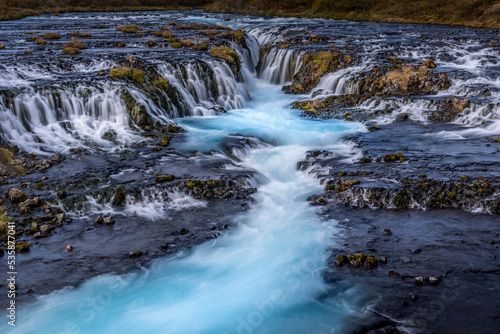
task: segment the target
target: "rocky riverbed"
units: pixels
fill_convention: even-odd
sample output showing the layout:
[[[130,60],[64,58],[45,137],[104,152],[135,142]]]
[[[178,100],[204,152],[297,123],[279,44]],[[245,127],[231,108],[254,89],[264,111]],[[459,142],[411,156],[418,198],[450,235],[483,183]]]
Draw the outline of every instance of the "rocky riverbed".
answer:
[[[37,296],[49,301],[60,297],[50,292],[79,285],[74,294],[99,290],[98,275],[111,274],[145,273],[148,307],[154,308],[158,295],[164,294],[159,310],[174,297],[167,313],[176,315],[169,324],[180,320],[185,309],[223,324],[204,322],[212,332],[235,332],[243,329],[297,332],[402,333],[441,333],[496,332],[500,316],[496,310],[499,289],[500,137],[499,32],[454,27],[248,17],[192,12],[172,12],[48,15],[0,24],[2,39],[0,74],[0,192],[2,249],[8,249],[7,223],[14,222],[19,276],[16,282],[17,300],[31,311]],[[115,309],[122,309],[120,299],[110,301],[110,315],[99,320],[102,327],[125,323]],[[253,308],[274,303],[269,315],[265,311],[261,325],[253,325]],[[215,300],[219,300],[226,317],[206,314]],[[173,332],[190,332],[191,319],[172,327]],[[50,315],[38,320],[52,328]],[[287,296],[286,301],[275,296],[276,290]],[[0,295],[7,295],[7,285],[1,285]],[[70,298],[59,304],[77,302]]]

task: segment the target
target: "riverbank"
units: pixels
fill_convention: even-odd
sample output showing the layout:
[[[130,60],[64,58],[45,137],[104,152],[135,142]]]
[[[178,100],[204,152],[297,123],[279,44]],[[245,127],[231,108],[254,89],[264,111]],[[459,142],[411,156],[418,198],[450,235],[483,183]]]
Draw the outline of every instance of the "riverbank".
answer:
[[[300,1],[282,1],[278,2],[268,1],[263,4],[261,1],[234,2],[223,0],[199,1],[199,3],[185,3],[181,1],[179,5],[157,6],[104,6],[100,5],[84,6],[78,5],[74,6],[62,5],[39,8],[35,7],[18,7],[0,6],[0,21],[19,19],[28,16],[77,12],[106,12],[184,10],[203,9],[208,12],[244,15],[258,15],[284,17],[309,18],[317,18],[341,20],[401,23],[451,25],[481,28],[500,29],[500,4],[490,1],[482,2],[478,4],[477,1],[441,1],[437,2],[423,1],[415,1],[410,3],[401,1],[359,1],[355,3],[347,1],[312,0]]]
[[[319,18],[341,20],[404,23],[454,25],[496,29],[500,29],[500,3],[493,1],[484,1],[479,3],[471,0],[463,1],[371,1],[367,0],[361,1],[312,0],[300,1],[253,1],[235,2],[224,0],[216,0],[213,4],[207,5],[204,10],[216,12],[244,15],[263,15],[285,17],[310,18]]]

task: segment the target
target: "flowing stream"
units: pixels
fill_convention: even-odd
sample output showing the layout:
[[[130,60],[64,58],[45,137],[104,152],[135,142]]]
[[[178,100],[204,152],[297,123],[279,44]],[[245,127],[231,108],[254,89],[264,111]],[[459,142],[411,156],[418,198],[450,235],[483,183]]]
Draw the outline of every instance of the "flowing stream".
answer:
[[[253,98],[244,109],[236,109],[222,116],[184,118],[181,123],[190,132],[184,148],[203,150],[215,148],[221,139],[232,133],[258,138],[262,140],[256,147],[236,153],[241,159],[241,165],[253,168],[262,174],[255,182],[260,184],[256,203],[241,219],[240,227],[214,242],[202,245],[192,251],[172,259],[158,261],[150,268],[140,273],[122,276],[104,276],[93,279],[77,289],[65,290],[41,298],[39,302],[20,311],[19,320],[15,333],[39,333],[43,332],[64,333],[148,333],[152,332],[179,333],[329,333],[341,324],[344,317],[358,310],[348,300],[349,291],[330,296],[321,274],[326,262],[326,248],[332,244],[331,237],[335,229],[335,222],[321,222],[305,200],[309,194],[322,190],[316,179],[297,169],[296,164],[310,149],[327,148],[345,155],[351,148],[339,140],[345,134],[364,130],[364,126],[333,120],[328,122],[300,118],[297,112],[287,108],[293,97],[280,93],[280,87],[257,80]]]
[[[367,131],[363,124],[336,120],[319,120],[300,117],[299,111],[290,109],[290,103],[304,97],[288,95],[281,90],[299,68],[301,51],[274,49],[264,57],[264,68],[257,74],[254,68],[258,60],[258,44],[279,40],[282,31],[272,25],[293,22],[287,19],[264,20],[248,18],[242,21],[234,20],[224,25],[248,30],[247,48],[236,48],[246,62],[238,79],[226,64],[205,59],[203,64],[190,64],[181,69],[169,63],[157,62],[159,73],[180,91],[182,104],[168,115],[135,89],[128,87],[129,93],[156,119],[167,121],[174,118],[188,133],[178,148],[187,151],[214,151],[234,161],[232,168],[248,168],[258,171],[250,182],[259,189],[251,208],[237,217],[237,227],[215,240],[171,257],[157,260],[139,272],[120,276],[106,275],[93,278],[77,288],[70,288],[40,297],[37,302],[19,308],[17,326],[13,329],[0,322],[2,333],[268,333],[344,333],[350,319],[369,313],[370,306],[353,287],[338,288],[324,283],[322,273],[326,265],[328,247],[335,244],[331,237],[337,233],[337,221],[320,219],[306,200],[308,196],[322,191],[323,187],[310,173],[298,170],[297,163],[311,150],[327,150],[351,160],[357,153],[355,146],[341,140],[345,135]],[[137,141],[139,136],[130,126],[124,103],[119,97],[121,85],[85,83],[82,87],[65,88],[64,105],[50,94],[23,87],[37,80],[49,80],[64,76],[63,70],[27,71],[29,75],[5,65],[0,77],[0,86],[24,90],[16,97],[10,107],[0,99],[0,118],[4,138],[32,152],[40,153],[51,148],[58,152],[67,152],[71,147],[82,145],[117,148],[102,137],[103,133],[114,129],[119,143]],[[361,66],[326,75],[313,92],[314,96],[356,93],[358,88],[348,81]],[[457,122],[472,125],[483,122],[482,108],[492,109],[488,133],[498,133],[498,88],[483,100],[468,108]],[[249,138],[252,144],[225,154],[221,144],[231,134]],[[363,69],[374,62],[380,41],[362,42]],[[398,49],[405,57],[423,59],[432,52],[426,46],[416,55],[411,47],[411,36],[406,36],[409,42]],[[177,16],[173,18],[192,22],[223,23],[219,17]],[[468,73],[449,90],[465,92],[473,75]],[[393,121],[398,113],[407,112],[416,102],[398,101],[397,111],[386,122]],[[102,70],[112,65],[100,63],[74,69],[81,72]],[[385,109],[387,105],[371,105],[369,100],[359,108]],[[498,86],[498,80],[486,75],[488,85]],[[458,66],[455,59],[447,64],[445,60],[436,61],[441,65]],[[420,113],[410,113],[411,120],[419,120]],[[208,91],[207,87],[215,83],[219,91]],[[227,113],[214,112],[216,106],[226,109]],[[309,23],[321,25],[323,21],[304,20]],[[107,20],[111,14],[96,19]],[[361,22],[359,29],[368,29]]]

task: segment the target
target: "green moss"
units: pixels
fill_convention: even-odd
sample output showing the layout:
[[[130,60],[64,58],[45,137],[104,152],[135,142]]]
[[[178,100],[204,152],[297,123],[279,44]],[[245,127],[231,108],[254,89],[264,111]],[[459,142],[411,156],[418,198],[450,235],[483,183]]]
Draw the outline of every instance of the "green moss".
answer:
[[[134,69],[133,72],[132,76],[132,80],[137,81],[135,82],[143,83],[145,79],[145,75],[144,71],[140,70],[138,70]]]
[[[393,154],[389,154],[383,157],[385,158],[383,159],[385,162],[404,161],[404,155],[403,153],[397,153]],[[401,160],[402,158],[403,160]]]
[[[15,247],[16,251],[16,252],[21,253],[19,252],[24,252],[29,251],[31,245],[27,242],[18,242]]]
[[[126,192],[124,187],[122,186],[118,186],[115,191],[115,195],[113,199],[112,204],[114,206],[121,206],[125,204],[126,198]]]
[[[123,79],[125,76],[124,72],[119,70],[120,69],[111,69],[109,75],[110,77],[118,79]]]
[[[143,83],[145,80],[145,72],[139,69],[134,69],[127,67],[123,67],[120,69],[111,69],[109,73],[109,76],[113,78],[119,79],[123,79],[127,78],[139,83]]]
[[[358,179],[354,180],[344,179],[340,181],[339,181],[335,184],[326,185],[325,190],[330,191],[342,192],[352,187],[353,186],[361,183],[361,180]]]
[[[349,253],[348,258],[349,261],[353,261],[359,264],[363,264],[367,257],[367,255],[366,254],[358,253]]]
[[[219,58],[224,60],[230,66],[236,76],[240,70],[241,66],[241,61],[239,56],[236,51],[230,48],[225,46],[220,46],[222,47],[214,47],[210,49],[210,52],[213,57]]]
[[[159,144],[164,147],[168,146],[172,138],[172,136],[164,136],[160,142]]]
[[[159,183],[164,182],[173,181],[175,178],[175,176],[171,174],[159,174],[155,176],[155,182]]]
[[[171,47],[174,48],[181,48],[183,47],[182,43],[178,42],[175,42],[171,44]]]
[[[169,89],[169,81],[166,79],[162,77],[158,77],[160,78],[154,80],[153,83],[155,86],[161,89],[165,90]]]

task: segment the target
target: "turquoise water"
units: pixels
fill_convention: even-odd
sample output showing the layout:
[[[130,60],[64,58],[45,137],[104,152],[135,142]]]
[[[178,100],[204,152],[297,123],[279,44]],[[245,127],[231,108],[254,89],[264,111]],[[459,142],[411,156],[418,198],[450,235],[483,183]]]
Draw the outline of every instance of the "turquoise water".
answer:
[[[302,118],[288,107],[292,97],[282,93],[279,87],[257,80],[252,100],[242,110],[234,110],[221,116],[185,118],[180,122],[189,132],[184,148],[190,150],[218,150],[219,143],[231,133],[262,139],[258,146],[239,153],[240,166],[254,168],[267,179],[259,188],[252,208],[239,218],[239,224],[235,229],[212,243],[207,243],[174,258],[158,260],[148,269],[142,272],[123,276],[103,276],[93,279],[76,289],[65,290],[43,297],[36,303],[18,311],[18,326],[12,333],[299,333],[331,333],[342,324],[342,320],[357,310],[349,302],[349,290],[333,294],[323,282],[321,274],[326,262],[326,247],[331,246],[336,222],[321,221],[305,200],[310,195],[321,191],[322,187],[312,176],[297,170],[297,161],[304,159],[307,150],[328,148],[341,154],[349,151],[352,147],[339,141],[342,135],[365,130],[362,125],[337,121],[318,121]]]

